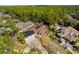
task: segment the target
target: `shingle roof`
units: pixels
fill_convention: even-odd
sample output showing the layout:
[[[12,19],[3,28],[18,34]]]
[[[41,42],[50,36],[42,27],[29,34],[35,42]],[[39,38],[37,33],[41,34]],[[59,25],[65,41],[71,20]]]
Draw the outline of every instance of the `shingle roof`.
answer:
[[[28,29],[33,26],[35,25],[31,22],[29,21],[27,22],[20,22],[16,23],[16,26],[21,30],[26,29],[24,28]]]
[[[75,38],[75,36],[79,35],[79,31],[78,31],[72,27],[68,26],[70,27],[63,27],[63,28],[59,34],[58,32],[58,35],[67,39],[71,41],[73,41]]]
[[[45,34],[43,33],[48,33],[48,29],[47,26],[43,25],[41,26],[37,26],[39,27],[35,29],[35,32],[39,33],[43,34],[41,33]]]

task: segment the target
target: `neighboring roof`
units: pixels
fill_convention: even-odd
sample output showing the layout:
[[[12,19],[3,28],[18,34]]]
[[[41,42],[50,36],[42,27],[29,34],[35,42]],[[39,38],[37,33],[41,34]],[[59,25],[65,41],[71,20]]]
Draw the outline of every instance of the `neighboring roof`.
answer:
[[[5,14],[2,12],[0,12],[0,16],[3,18],[7,18],[7,17],[11,19],[11,16],[9,14]]]
[[[68,21],[74,23],[76,25],[78,21],[78,20],[73,18],[69,15],[67,15],[68,19]]]
[[[34,27],[34,23],[30,22],[32,21],[23,22],[19,21],[21,22],[16,23],[16,25],[20,30],[24,30],[25,29],[26,30],[32,27],[33,25]]]
[[[75,36],[79,35],[79,31],[78,31],[72,27],[68,26],[70,27],[63,27],[60,33],[58,33],[58,35],[67,39],[71,41],[75,40]]]
[[[0,16],[3,15],[3,12],[0,12]]]
[[[26,38],[25,39],[26,42],[31,49],[39,49],[37,50],[41,51],[42,54],[48,54],[47,50],[43,47],[40,40],[38,40],[40,39],[36,37],[36,34],[34,34]]]
[[[19,22],[19,19],[12,19],[11,21],[12,23],[16,23]]]

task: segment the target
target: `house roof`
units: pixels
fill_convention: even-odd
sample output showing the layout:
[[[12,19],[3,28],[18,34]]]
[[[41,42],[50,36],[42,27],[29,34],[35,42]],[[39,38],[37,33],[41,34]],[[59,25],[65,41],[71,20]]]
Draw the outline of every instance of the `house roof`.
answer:
[[[69,20],[67,21],[74,23],[76,25],[78,21],[78,20],[73,18],[69,15],[67,15],[67,16]]]
[[[37,26],[35,30],[35,32],[40,33],[44,33],[48,32],[48,29],[46,25],[41,25],[43,26]]]
[[[58,35],[67,39],[71,41],[73,41],[75,38],[75,36],[79,35],[79,31],[78,31],[72,27],[68,26],[70,27],[63,27],[60,33],[58,33]]]
[[[32,21],[25,22],[21,22],[21,21],[17,23],[16,24],[16,25],[20,30],[32,28],[30,27],[34,26],[34,23],[30,22]]]
[[[0,16],[3,15],[3,12],[0,12]]]
[[[10,18],[11,20],[11,16],[8,14],[4,14],[4,12],[0,12],[0,16],[5,19],[6,18]]]
[[[19,19],[12,19],[11,21],[12,23],[16,23],[19,22]]]

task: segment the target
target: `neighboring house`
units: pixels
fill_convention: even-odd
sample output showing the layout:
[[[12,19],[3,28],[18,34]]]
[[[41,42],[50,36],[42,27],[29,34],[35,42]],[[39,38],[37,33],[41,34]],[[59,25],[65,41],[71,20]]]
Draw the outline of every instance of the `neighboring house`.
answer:
[[[76,25],[79,24],[78,21],[79,23],[79,20],[78,20],[74,18],[70,15],[67,15],[67,16],[69,20],[68,21]]]
[[[48,35],[48,27],[45,25],[39,25],[41,26],[37,26],[34,30],[34,32],[40,35]]]
[[[68,21],[74,24],[75,27],[78,31],[79,29],[79,22],[78,15],[72,14],[70,15],[68,15],[68,19],[70,19]]]
[[[5,19],[9,18],[10,20],[11,18],[11,16],[10,15],[3,12],[0,12],[0,18]]]
[[[11,18],[12,17],[8,14],[4,14],[3,17],[5,19],[9,18],[10,20]]]
[[[3,15],[3,12],[0,12],[0,16]]]
[[[32,34],[34,35],[30,35],[29,37],[25,38],[26,43],[27,43],[30,48],[31,49],[35,50],[39,50],[42,54],[48,54],[47,50],[43,47],[40,40],[38,39],[40,38],[36,38],[36,34]]]
[[[79,31],[78,31],[72,27],[68,26],[70,27],[62,27],[61,31],[57,33],[61,38],[64,38],[71,42],[72,41],[76,41],[76,39],[79,35]]]
[[[34,25],[35,24],[30,21],[24,22],[18,21],[20,22],[16,23],[17,28],[21,30],[20,32],[28,31],[30,28],[34,26]]]
[[[19,19],[12,19],[11,22],[14,23],[18,23],[19,21]]]

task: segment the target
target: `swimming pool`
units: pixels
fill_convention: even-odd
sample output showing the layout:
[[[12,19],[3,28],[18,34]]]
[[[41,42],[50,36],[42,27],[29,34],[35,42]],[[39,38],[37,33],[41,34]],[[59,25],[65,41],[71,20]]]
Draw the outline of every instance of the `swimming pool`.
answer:
[[[24,32],[26,36],[29,36],[35,33],[32,31],[27,31],[25,32]]]

